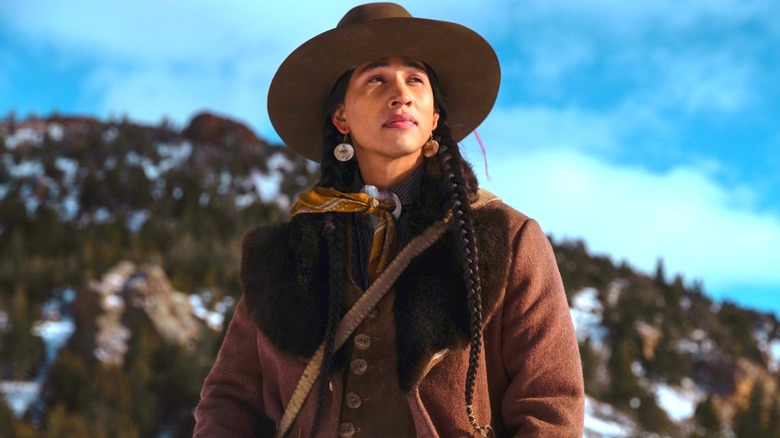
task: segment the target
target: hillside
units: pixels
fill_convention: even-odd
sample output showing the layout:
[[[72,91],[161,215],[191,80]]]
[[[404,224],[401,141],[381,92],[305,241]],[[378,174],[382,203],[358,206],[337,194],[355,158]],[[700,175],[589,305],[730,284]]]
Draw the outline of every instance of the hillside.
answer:
[[[43,119],[0,120],[0,394],[0,436],[78,436],[167,437],[192,435],[192,413],[203,378],[212,364],[238,293],[237,271],[240,235],[252,225],[283,220],[296,193],[314,183],[317,169],[287,149],[268,144],[239,122],[204,112],[182,129],[165,122],[152,127],[127,121],[55,116]],[[583,241],[553,242],[578,334],[588,393],[586,436],[780,437],[780,325],[774,316],[711,300],[700,285],[666,273],[661,260],[655,273],[644,273],[588,251]]]

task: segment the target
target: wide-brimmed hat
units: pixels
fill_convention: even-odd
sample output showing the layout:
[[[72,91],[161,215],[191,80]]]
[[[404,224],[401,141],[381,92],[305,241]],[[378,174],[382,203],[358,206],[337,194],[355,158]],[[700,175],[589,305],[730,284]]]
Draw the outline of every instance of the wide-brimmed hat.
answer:
[[[500,80],[500,68],[496,54],[486,40],[472,30],[455,23],[413,17],[402,6],[392,3],[372,3],[355,7],[346,14],[335,28],[314,37],[293,51],[280,66],[271,83],[268,96],[268,111],[272,124],[283,141],[294,150],[308,159],[319,162],[322,157],[322,130],[325,104],[335,82],[347,71],[362,63],[386,57],[408,57],[424,62],[436,72],[446,104],[448,124],[455,140],[460,141],[475,129],[488,115],[496,99]]]

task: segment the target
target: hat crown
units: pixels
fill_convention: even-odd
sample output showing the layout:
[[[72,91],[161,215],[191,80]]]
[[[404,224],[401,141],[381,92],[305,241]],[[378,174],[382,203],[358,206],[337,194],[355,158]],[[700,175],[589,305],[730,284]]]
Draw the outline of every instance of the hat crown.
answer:
[[[412,16],[407,10],[398,4],[386,2],[372,3],[357,6],[347,12],[337,25],[337,28],[368,21],[391,18],[411,18]]]

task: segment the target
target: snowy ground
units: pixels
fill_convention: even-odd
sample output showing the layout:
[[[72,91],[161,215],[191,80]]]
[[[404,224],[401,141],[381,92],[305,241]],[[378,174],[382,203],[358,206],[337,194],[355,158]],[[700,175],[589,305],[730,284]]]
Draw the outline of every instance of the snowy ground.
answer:
[[[610,405],[605,403],[600,402],[586,395],[585,406],[585,422],[584,437],[589,438],[627,438],[635,436],[637,428],[633,421]]]
[[[26,412],[30,405],[36,401],[40,393],[40,387],[46,378],[59,350],[68,340],[75,330],[75,325],[71,317],[65,312],[65,308],[74,300],[76,294],[71,289],[57,292],[56,297],[44,303],[42,311],[44,319],[35,323],[32,329],[33,334],[42,338],[45,346],[46,358],[35,379],[31,381],[0,381],[0,392],[5,398],[10,408],[16,417],[20,417]]]

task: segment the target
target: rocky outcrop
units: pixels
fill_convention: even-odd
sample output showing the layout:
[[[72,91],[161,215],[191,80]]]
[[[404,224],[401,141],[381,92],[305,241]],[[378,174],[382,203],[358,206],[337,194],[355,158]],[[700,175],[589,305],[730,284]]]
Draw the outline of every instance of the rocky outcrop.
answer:
[[[217,144],[223,144],[229,146],[244,145],[264,147],[268,145],[258,138],[253,131],[243,124],[233,120],[210,113],[205,112],[198,114],[192,118],[189,124],[182,133],[184,137],[194,143],[219,145]]]
[[[122,261],[109,271],[99,280],[90,281],[86,289],[79,296],[76,305],[78,332],[75,341],[82,351],[87,350],[96,359],[106,364],[122,366],[128,349],[128,342],[133,335],[133,327],[128,326],[129,322],[136,320],[139,316],[151,323],[158,335],[165,341],[185,347],[191,346],[199,339],[201,332],[207,325],[195,316],[195,312],[187,295],[174,290],[164,271],[160,266],[152,265],[137,266],[129,261]]]
[[[193,307],[185,294],[174,290],[163,269],[159,266],[144,266],[139,269],[126,285],[125,297],[132,307],[142,310],[151,321],[159,334],[168,342],[174,342],[181,346],[188,346],[197,341],[203,326],[193,313]]]

